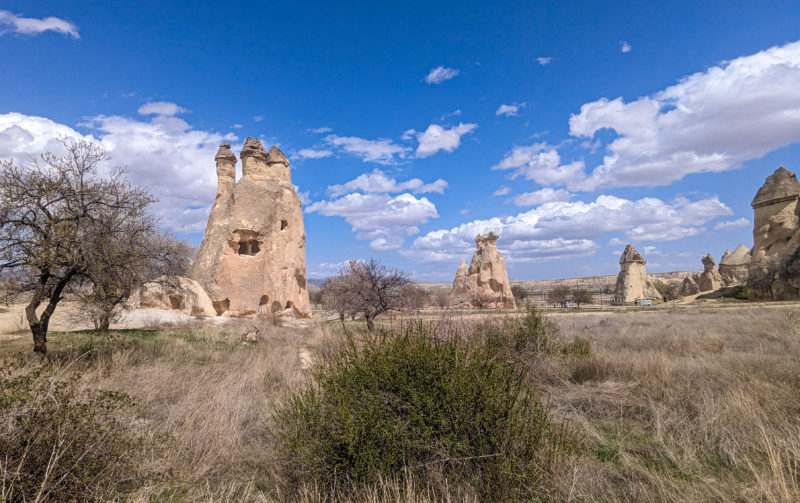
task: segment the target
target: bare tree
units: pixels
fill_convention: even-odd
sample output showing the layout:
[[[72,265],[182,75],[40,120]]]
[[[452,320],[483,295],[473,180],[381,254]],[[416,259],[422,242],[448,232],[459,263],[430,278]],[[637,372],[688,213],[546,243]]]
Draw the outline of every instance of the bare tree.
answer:
[[[322,303],[328,309],[332,310],[338,314],[343,325],[344,321],[347,316],[354,317],[357,309],[357,300],[342,277],[334,277],[327,279],[321,291],[322,293]]]
[[[572,301],[576,303],[577,307],[580,308],[580,304],[590,304],[593,300],[592,296],[587,289],[575,289],[571,295]]]
[[[424,289],[411,283],[408,283],[400,287],[400,295],[399,299],[401,307],[406,310],[417,310],[423,307],[427,303],[430,296]]]
[[[124,274],[125,265],[138,260],[135,254],[144,252],[137,247],[133,257],[130,247],[125,253],[113,251],[119,243],[131,238],[128,234],[133,233],[139,236],[153,233],[155,223],[145,212],[154,199],[145,189],[131,186],[122,168],[113,166],[105,177],[100,174],[100,164],[109,159],[102,147],[90,141],[63,139],[62,143],[66,152],[62,158],[48,152],[32,159],[30,165],[21,168],[12,162],[3,162],[0,169],[0,273],[12,274],[18,281],[20,290],[30,295],[25,312],[33,337],[35,352],[46,354],[46,337],[49,323],[66,287],[84,281],[88,286],[95,282],[100,290],[114,291],[113,281],[101,282],[98,269],[116,265],[115,273]],[[44,311],[37,309],[45,303]]]
[[[366,262],[358,261],[352,261],[340,270],[337,279],[345,294],[344,298],[351,303],[352,312],[359,312],[363,314],[370,332],[374,330],[374,319],[381,314],[391,309],[397,309],[402,307],[402,295],[403,287],[409,283],[408,275],[404,271],[386,266],[373,258]]]
[[[451,298],[448,292],[439,292],[434,296],[434,300],[436,304],[440,309],[444,309],[448,308],[451,302]]]
[[[547,292],[547,301],[550,303],[563,305],[565,302],[569,301],[572,292],[569,286],[564,285],[560,285],[554,287]]]
[[[517,302],[523,302],[528,295],[527,291],[522,285],[516,284],[511,287],[511,291],[513,296]]]

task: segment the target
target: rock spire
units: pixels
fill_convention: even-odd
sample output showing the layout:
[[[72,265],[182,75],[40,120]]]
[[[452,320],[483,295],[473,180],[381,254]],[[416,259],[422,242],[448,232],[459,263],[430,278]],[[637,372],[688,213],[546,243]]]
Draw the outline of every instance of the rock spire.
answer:
[[[497,248],[496,243],[499,238],[493,231],[483,235],[479,234],[475,237],[476,247],[469,268],[463,260],[458,269],[451,292],[451,299],[454,304],[467,304],[478,307],[490,307],[514,309],[516,305],[510,286],[504,261],[501,254]]]

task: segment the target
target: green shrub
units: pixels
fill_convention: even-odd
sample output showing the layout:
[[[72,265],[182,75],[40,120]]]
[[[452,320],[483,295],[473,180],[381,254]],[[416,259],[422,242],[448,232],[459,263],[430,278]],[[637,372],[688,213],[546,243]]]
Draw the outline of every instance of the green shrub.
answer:
[[[565,445],[562,430],[552,424],[549,413],[518,368],[495,357],[483,348],[471,347],[458,337],[436,340],[423,325],[416,325],[399,334],[380,333],[357,341],[354,337],[346,338],[343,349],[326,359],[314,372],[314,382],[294,395],[277,413],[277,435],[280,441],[285,476],[291,485],[313,482],[329,488],[342,487],[352,482],[371,483],[404,473],[424,481],[430,488],[446,484],[467,484],[485,500],[504,501],[534,497]]]
[[[563,351],[565,355],[577,359],[584,359],[592,356],[591,344],[589,340],[579,336],[574,339],[574,341],[564,346]]]
[[[561,346],[557,339],[559,334],[558,327],[547,319],[543,312],[534,305],[529,305],[523,316],[504,320],[501,324],[491,321],[483,323],[477,326],[473,334],[473,338],[477,338],[479,343],[485,345],[488,350],[502,358],[518,360],[527,356],[538,355],[553,355],[559,353]]]

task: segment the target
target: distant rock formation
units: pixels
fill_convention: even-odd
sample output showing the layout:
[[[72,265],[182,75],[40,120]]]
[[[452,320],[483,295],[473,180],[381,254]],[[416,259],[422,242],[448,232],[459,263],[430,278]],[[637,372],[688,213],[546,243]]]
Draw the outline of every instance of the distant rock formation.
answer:
[[[660,299],[661,296],[652,284],[648,281],[646,271],[646,262],[639,252],[630,244],[627,244],[625,249],[620,258],[619,262],[621,270],[617,278],[615,293],[615,300],[619,303],[629,303],[644,299]]]
[[[746,284],[749,272],[749,268],[751,255],[751,250],[740,243],[733,252],[726,250],[719,263],[719,272],[726,287]]]
[[[243,178],[235,182],[236,158],[228,143],[222,143],[215,157],[218,180],[217,194],[199,250],[189,269],[189,276],[200,284],[211,298],[217,315],[227,314],[279,313],[307,317],[311,312],[306,279],[305,248],[306,238],[300,201],[291,182],[289,163],[284,154],[274,145],[267,153],[258,140],[247,137],[241,152]]]
[[[697,285],[700,292],[715,291],[723,286],[723,281],[722,277],[716,268],[716,263],[712,255],[709,253],[702,258],[702,262],[704,269],[697,279]]]
[[[473,255],[471,263],[467,270],[466,263],[462,261],[458,269],[451,292],[451,302],[455,304],[512,309],[516,307],[503,258],[496,245],[498,237],[494,232],[475,236],[477,248]]]
[[[800,185],[795,174],[781,167],[766,179],[765,183],[758,191],[751,204],[754,210],[754,245],[752,250],[747,283],[757,297],[777,300],[797,298],[800,293],[800,207],[798,203],[800,196]]]
[[[696,275],[692,277],[686,277],[681,284],[680,291],[680,296],[689,296],[697,294],[701,291],[700,290],[696,279],[700,275]]]

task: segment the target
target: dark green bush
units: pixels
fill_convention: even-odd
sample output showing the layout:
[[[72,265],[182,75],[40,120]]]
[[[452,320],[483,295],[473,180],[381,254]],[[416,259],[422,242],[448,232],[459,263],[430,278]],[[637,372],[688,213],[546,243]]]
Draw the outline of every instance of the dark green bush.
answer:
[[[564,446],[563,431],[552,424],[549,413],[518,368],[495,357],[484,348],[468,345],[459,336],[437,341],[423,325],[414,325],[401,334],[381,333],[358,340],[349,336],[340,351],[326,359],[315,371],[313,384],[295,394],[277,414],[277,435],[280,441],[287,480],[290,485],[315,482],[329,488],[354,482],[368,483],[405,473],[433,487],[456,483],[468,485],[486,500],[503,501],[534,498]]]
[[[113,499],[128,487],[134,466],[131,453],[138,444],[115,416],[117,411],[130,405],[130,399],[125,395],[109,392],[79,394],[74,381],[61,381],[49,386],[52,376],[46,367],[29,368],[18,366],[8,360],[1,363],[6,365],[0,373],[0,501],[81,501]]]
[[[534,305],[530,305],[523,316],[514,318],[506,319],[500,324],[490,321],[477,326],[473,335],[491,352],[502,358],[520,359],[528,356],[557,354],[561,349],[561,345],[557,340],[559,332],[558,327],[547,319],[543,312]]]
[[[584,359],[592,356],[591,344],[589,340],[578,336],[574,340],[574,341],[564,346],[563,351],[565,355],[577,359]]]

